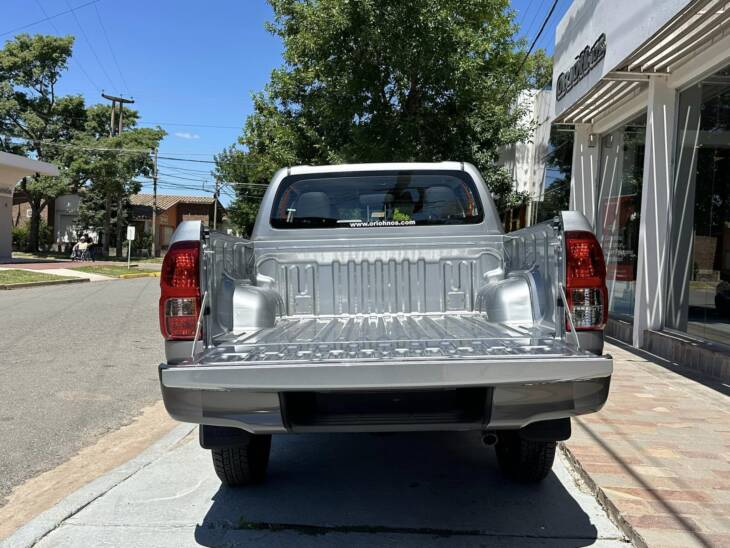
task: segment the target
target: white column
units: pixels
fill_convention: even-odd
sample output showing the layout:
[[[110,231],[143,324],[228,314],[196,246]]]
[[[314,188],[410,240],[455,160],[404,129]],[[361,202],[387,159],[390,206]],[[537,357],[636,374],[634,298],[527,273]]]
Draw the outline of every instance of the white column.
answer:
[[[644,329],[662,329],[666,310],[667,280],[670,259],[669,242],[672,197],[672,183],[675,128],[676,91],[668,87],[666,77],[658,76],[650,78],[649,85],[641,209],[639,233],[638,261],[633,331],[633,345],[639,348],[643,341]]]
[[[597,140],[590,141],[592,126],[587,124],[575,124],[571,181],[570,208],[582,212],[595,229],[594,223],[597,197],[599,150]]]

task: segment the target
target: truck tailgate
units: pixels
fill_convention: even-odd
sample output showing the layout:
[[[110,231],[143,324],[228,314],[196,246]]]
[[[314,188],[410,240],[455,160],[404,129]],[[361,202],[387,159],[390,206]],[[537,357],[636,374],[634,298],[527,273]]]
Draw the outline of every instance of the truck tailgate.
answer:
[[[556,382],[610,376],[612,369],[611,359],[575,349],[539,327],[500,324],[489,321],[480,313],[358,316],[350,317],[283,318],[275,327],[226,338],[189,363],[173,367],[163,367],[161,373],[163,384],[170,387],[220,390],[240,388],[267,390],[400,388],[459,386],[480,386],[532,382]]]

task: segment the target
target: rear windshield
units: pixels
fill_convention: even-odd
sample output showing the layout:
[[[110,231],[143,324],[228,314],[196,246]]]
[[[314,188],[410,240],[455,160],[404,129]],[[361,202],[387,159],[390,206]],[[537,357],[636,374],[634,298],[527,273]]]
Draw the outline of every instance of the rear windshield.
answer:
[[[464,172],[417,171],[395,172],[345,173],[290,176],[283,181],[276,196],[271,214],[271,225],[275,228],[357,228],[426,225],[474,224],[482,221],[483,213],[477,191],[471,178]]]

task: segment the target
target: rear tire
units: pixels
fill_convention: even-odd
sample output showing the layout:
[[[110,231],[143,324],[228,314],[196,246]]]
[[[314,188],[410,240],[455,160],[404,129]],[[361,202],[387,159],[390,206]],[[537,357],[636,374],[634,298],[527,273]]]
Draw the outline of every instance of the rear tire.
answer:
[[[512,479],[522,483],[539,483],[549,475],[554,461],[557,442],[553,441],[534,441],[521,438],[517,432],[507,432],[500,434],[499,441],[495,447],[498,463],[501,470]]]
[[[265,479],[269,460],[271,441],[271,435],[257,435],[249,434],[246,443],[239,446],[211,449],[215,472],[223,484],[233,487],[243,486],[262,483]]]

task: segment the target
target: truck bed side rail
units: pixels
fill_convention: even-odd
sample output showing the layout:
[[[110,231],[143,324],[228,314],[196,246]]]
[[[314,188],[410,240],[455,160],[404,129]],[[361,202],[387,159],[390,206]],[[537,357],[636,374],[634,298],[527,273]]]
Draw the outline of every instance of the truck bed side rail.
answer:
[[[535,320],[544,327],[549,327],[555,330],[557,339],[563,336],[563,322],[557,320],[563,316],[562,308],[558,309],[559,286],[563,283],[565,268],[563,258],[562,225],[560,217],[537,225],[505,234],[505,252],[506,272],[508,277],[521,277],[527,279],[531,287],[532,303],[534,308],[533,313]]]

